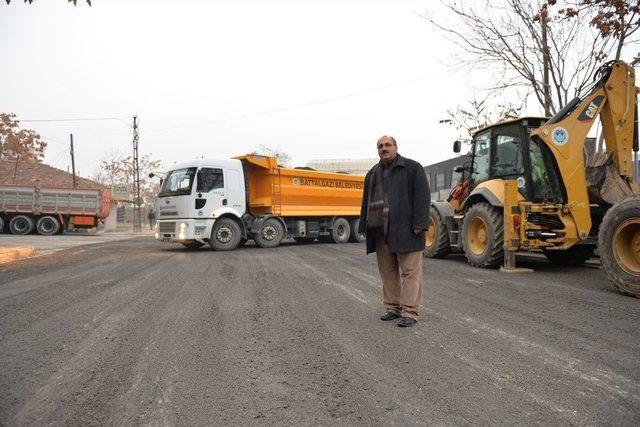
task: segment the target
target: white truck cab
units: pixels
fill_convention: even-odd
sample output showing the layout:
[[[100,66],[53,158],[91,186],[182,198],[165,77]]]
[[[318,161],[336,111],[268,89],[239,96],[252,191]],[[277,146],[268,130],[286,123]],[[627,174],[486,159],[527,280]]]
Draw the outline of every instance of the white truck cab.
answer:
[[[177,164],[168,172],[162,183],[157,202],[156,239],[163,241],[181,243],[186,246],[196,248],[204,245],[209,237],[216,219],[226,214],[240,219],[246,211],[246,198],[244,174],[241,161],[233,159],[221,159],[219,160],[198,160]]]

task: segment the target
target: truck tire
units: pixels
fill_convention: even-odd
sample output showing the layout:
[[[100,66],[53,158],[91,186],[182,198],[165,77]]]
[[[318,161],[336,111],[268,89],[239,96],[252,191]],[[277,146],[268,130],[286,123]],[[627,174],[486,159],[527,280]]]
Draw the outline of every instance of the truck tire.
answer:
[[[622,292],[630,296],[640,297],[640,251],[638,247],[640,240],[640,198],[635,196],[624,200],[612,206],[605,215],[601,224],[598,236],[598,251],[600,256],[601,264],[605,271],[609,280]]]
[[[542,250],[547,259],[552,263],[559,266],[573,266],[582,264],[591,258],[594,253],[594,249],[592,246],[580,245],[575,245],[565,250]]]
[[[195,240],[192,241],[180,243],[186,248],[190,250],[196,250],[202,247],[204,244]]]
[[[469,263],[474,266],[484,268],[496,268],[500,266],[503,260],[504,255],[503,242],[504,237],[503,230],[503,214],[500,209],[496,208],[485,202],[475,204],[469,208],[464,217],[462,229],[462,240],[464,252]]]
[[[349,241],[351,234],[351,228],[348,221],[344,218],[336,218],[333,223],[332,229],[330,231],[330,240],[334,243],[345,243]]]
[[[58,234],[60,229],[61,229],[61,225],[58,219],[53,216],[47,215],[48,216],[43,216],[39,218],[36,224],[36,228],[39,234],[49,236],[53,235]]]
[[[211,248],[218,251],[226,251],[233,250],[238,247],[242,234],[240,227],[237,222],[230,218],[222,218],[217,220],[216,220],[213,226],[209,243]]]
[[[273,217],[265,220],[262,224],[259,231],[256,234],[254,238],[255,243],[260,247],[265,248],[271,248],[279,246],[284,237],[284,227],[278,219]]]
[[[3,217],[1,215],[0,218],[0,233],[4,233],[5,229],[4,231],[5,225],[5,221]]]
[[[449,234],[446,225],[442,220],[438,211],[432,208],[429,214],[429,227],[425,235],[425,243],[424,256],[428,258],[442,258],[447,256],[450,252],[450,243]]]
[[[25,235],[31,233],[34,229],[34,222],[33,218],[27,215],[17,215],[10,219],[9,226],[10,230],[12,234],[19,235]]]
[[[351,229],[351,233],[349,241],[352,242],[362,243],[366,241],[366,237],[365,234],[361,233],[358,232],[360,221],[359,217],[358,219],[354,219],[349,222]]]

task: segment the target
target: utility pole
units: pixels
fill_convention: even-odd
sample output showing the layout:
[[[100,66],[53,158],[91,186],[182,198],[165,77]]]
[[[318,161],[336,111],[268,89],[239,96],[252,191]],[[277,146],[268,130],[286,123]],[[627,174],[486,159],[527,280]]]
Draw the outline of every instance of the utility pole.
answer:
[[[142,228],[140,201],[140,183],[139,166],[138,145],[139,137],[137,120],[137,116],[133,116],[133,165],[134,195],[134,222],[133,224],[134,232],[141,232]]]
[[[76,188],[77,186],[77,182],[75,168],[75,160],[74,151],[73,138],[73,134],[70,134],[70,153],[72,166],[73,182],[73,187]]]

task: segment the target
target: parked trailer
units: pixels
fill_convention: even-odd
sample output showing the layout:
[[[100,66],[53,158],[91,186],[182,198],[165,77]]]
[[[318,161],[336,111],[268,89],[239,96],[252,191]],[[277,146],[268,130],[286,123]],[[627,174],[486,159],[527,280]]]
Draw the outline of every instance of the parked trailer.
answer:
[[[0,232],[9,231],[14,234],[24,235],[35,231],[43,235],[51,235],[60,234],[66,229],[91,228],[97,226],[99,220],[108,217],[111,195],[109,189],[95,189],[33,186],[2,184],[0,188]]]
[[[158,198],[158,213],[156,239],[167,242],[181,243],[186,247],[194,249],[208,243],[215,250],[232,250],[251,239],[260,247],[276,247],[286,238],[292,238],[299,242],[310,242],[316,240],[343,243],[349,241],[363,242],[365,237],[357,232],[364,181],[364,176],[279,167],[275,157],[247,155],[227,160],[200,160],[176,165],[164,178]]]

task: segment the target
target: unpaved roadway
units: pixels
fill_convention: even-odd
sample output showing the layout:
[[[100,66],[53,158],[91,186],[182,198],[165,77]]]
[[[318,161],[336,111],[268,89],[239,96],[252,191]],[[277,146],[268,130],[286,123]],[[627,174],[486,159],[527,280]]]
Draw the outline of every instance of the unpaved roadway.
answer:
[[[37,258],[0,266],[0,425],[77,424],[467,424],[523,423],[639,425],[640,417],[640,300],[619,294],[596,267],[556,268],[539,259],[520,260],[520,264],[538,270],[531,275],[508,275],[472,268],[461,258],[426,261],[423,317],[414,328],[401,329],[392,322],[381,322],[380,287],[373,256],[364,257],[362,245],[288,244],[272,250],[249,246],[232,252],[190,251],[144,238],[74,248]]]

